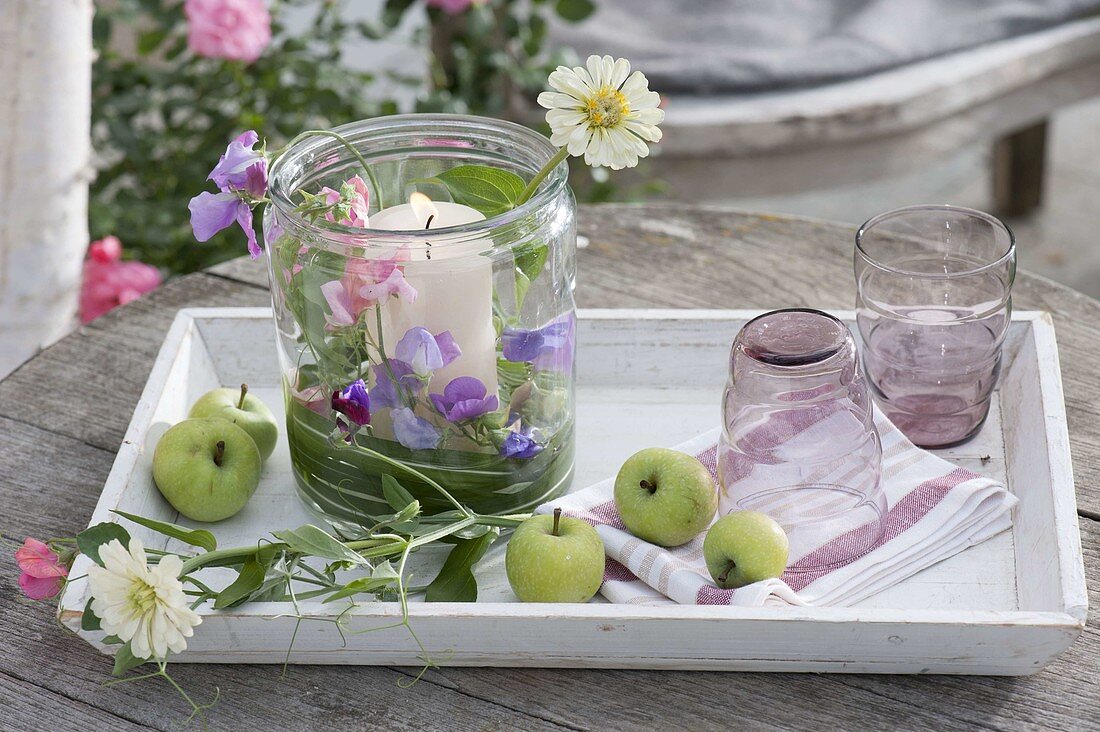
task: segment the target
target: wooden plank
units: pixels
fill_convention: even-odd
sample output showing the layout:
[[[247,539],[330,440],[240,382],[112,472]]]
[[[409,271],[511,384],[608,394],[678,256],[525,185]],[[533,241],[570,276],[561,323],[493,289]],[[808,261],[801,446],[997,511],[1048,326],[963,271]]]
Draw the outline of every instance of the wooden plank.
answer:
[[[170,324],[179,308],[208,304],[263,306],[271,301],[266,291],[203,274],[196,274],[174,280],[148,296],[106,315],[45,350],[0,383],[0,415],[73,437],[104,449],[115,450],[120,444],[153,362]]]
[[[1080,631],[1066,611],[1083,620],[1084,590],[1070,483],[1056,359],[1046,314],[1018,311],[1009,330],[1002,387],[980,438],[951,452],[977,467],[984,453],[999,457],[982,471],[1005,479],[1005,445],[1010,445],[1011,480],[1023,502],[1014,529],[875,596],[873,611],[862,602],[851,608],[750,609],[679,606],[652,608],[604,604],[548,609],[516,603],[499,563],[483,562],[478,604],[413,604],[416,632],[429,650],[449,649],[447,665],[462,665],[959,673],[1032,673],[1071,643]],[[754,310],[579,310],[577,398],[589,411],[580,415],[577,462],[582,487],[605,478],[640,444],[673,444],[696,436],[702,423],[718,424],[717,400],[726,375],[728,343]],[[180,421],[195,398],[214,386],[245,382],[281,416],[281,393],[269,312],[264,308],[205,308],[180,311],[159,356],[91,522],[110,520],[112,509],[187,524],[157,495],[147,462],[160,427]],[[210,615],[179,662],[282,663],[292,626],[292,606],[263,603]],[[223,547],[249,543],[270,532],[313,520],[298,499],[285,445],[267,463],[260,489],[241,514],[210,527]],[[342,637],[331,623],[315,622],[299,633],[294,663],[416,664],[418,648],[404,631]],[[300,612],[319,619],[343,617],[350,628],[377,627],[396,621],[395,605],[363,604],[349,612],[339,606],[304,601]],[[66,625],[77,629],[87,587],[79,580],[68,588],[63,604]],[[215,588],[228,580],[221,569],[199,577]],[[148,547],[165,548],[164,538],[136,529]],[[83,576],[90,561],[81,557],[72,573]],[[853,311],[835,312],[854,329]],[[1077,571],[1058,571],[1062,563]]]
[[[899,729],[1092,729],[1100,716],[1100,695],[1096,695],[1097,661],[1100,656],[1100,621],[1093,612],[1084,634],[1069,651],[1040,674],[1024,678],[692,673],[688,672],[560,671],[526,669],[446,669],[429,673],[424,680],[484,698],[507,696],[515,709],[536,710],[569,725],[588,725],[597,719],[602,729],[661,727],[807,729],[867,729],[889,720],[889,727]],[[1100,522],[1084,519],[1081,526],[1092,608],[1100,607]]]
[[[284,678],[278,666],[228,666],[174,665],[170,670],[174,679],[200,702],[209,701],[219,689],[220,701],[206,716],[212,729],[253,729],[273,726],[281,730],[314,730],[323,722],[328,729],[362,729],[368,726],[403,732],[438,728],[442,719],[449,730],[509,729],[556,730],[562,727],[536,713],[512,711],[505,695],[490,703],[433,684],[418,684],[407,690],[397,686],[408,681],[406,672],[380,667],[293,667]],[[87,720],[85,730],[124,728],[122,720],[114,727],[108,715],[115,715],[158,729],[179,729],[190,708],[160,679],[104,687],[102,683],[110,678],[111,661],[55,624],[50,603],[31,603],[6,591],[1,601],[6,611],[0,614],[0,690],[6,675],[32,682],[38,690],[32,689],[37,700],[47,699],[57,708],[40,722],[8,725],[10,719],[7,704],[0,722],[0,729],[52,729],[53,718]],[[17,574],[11,561],[0,562],[0,585],[14,587]]]
[[[431,672],[410,692],[400,690],[386,669],[337,667],[293,668],[284,680],[273,666],[176,666],[173,674],[195,692],[218,686],[224,695],[209,717],[214,728],[251,727],[276,715],[287,729],[304,729],[321,718],[334,729],[352,728],[369,718],[402,729],[433,728],[441,718],[458,728],[476,728],[472,720],[503,724],[582,729],[597,725],[604,729],[651,726],[727,727],[735,722],[803,729],[840,729],[885,718],[897,721],[900,727],[948,729],[983,726],[1018,729],[1029,726],[1071,730],[1100,715],[1100,699],[1086,680],[1100,655],[1100,627],[1093,617],[1083,639],[1048,670],[1036,676],[1019,679],[807,676],[803,675],[500,669],[448,669]],[[0,615],[0,636],[7,651],[0,655],[0,671],[26,673],[29,668],[56,688],[107,709],[144,715],[139,721],[168,728],[186,711],[161,684],[151,683],[102,688],[98,684],[109,670],[109,662],[50,622],[48,605],[37,605],[20,612]],[[1100,577],[1100,524],[1085,520],[1083,527],[1089,577]],[[9,562],[0,567],[0,582],[10,586],[15,574]],[[500,718],[499,705],[536,719]],[[1096,584],[1090,593],[1094,608],[1100,605]]]
[[[108,729],[122,731],[147,729],[123,718],[89,705],[83,704],[46,690],[39,686],[0,673],[0,706],[5,712],[0,724],[0,729],[15,730],[30,730],[49,729],[55,732],[71,731],[76,732],[87,732],[91,729]]]
[[[578,227],[591,243],[579,252],[577,302],[584,307],[634,307],[767,308],[798,305],[847,310],[854,301],[850,258],[855,228],[818,220],[748,214],[719,207],[650,204],[581,207]],[[0,385],[0,414],[28,420],[57,410],[77,391],[87,396],[96,419],[72,418],[50,427],[112,449],[118,444],[175,308],[192,305],[267,304],[266,294],[251,291],[267,284],[266,266],[245,257],[214,267],[217,277],[192,276],[171,282],[160,291],[110,315],[45,352]],[[1100,303],[1061,285],[1021,271],[1013,293],[1017,309],[1043,309],[1053,313],[1060,352],[1080,511],[1100,519],[1100,371],[1087,366],[1100,360]],[[70,365],[107,359],[116,373],[70,369]],[[128,348],[129,359],[109,355],[118,348]],[[660,263],[661,280],[653,281],[654,263]],[[251,285],[242,289],[232,281]],[[128,325],[119,324],[125,313]]]
[[[1095,693],[1100,645],[1096,608],[1100,606],[1100,523],[1083,519],[1081,528],[1092,610],[1084,634],[1063,657],[1035,677],[996,679],[491,669],[452,669],[431,673],[409,693],[398,689],[384,668],[295,668],[285,681],[270,667],[180,667],[180,680],[197,691],[220,685],[224,699],[211,715],[212,727],[256,728],[277,718],[284,728],[360,728],[373,722],[395,728],[552,726],[556,728],[729,727],[743,721],[751,728],[860,729],[889,720],[897,727],[948,729],[1088,728],[1100,717],[1100,696]],[[192,305],[266,305],[266,292],[223,275],[184,277],[69,337],[0,384],[0,415],[18,420],[0,422],[0,438],[19,431],[18,444],[29,445],[53,432],[71,437],[68,443],[42,442],[47,458],[22,456],[16,470],[0,440],[1,487],[33,461],[41,464],[1,494],[0,530],[9,535],[75,532],[86,522],[159,345],[177,308]],[[844,309],[852,307],[851,252],[853,227],[795,218],[751,215],[707,207],[620,205],[582,208],[580,226],[592,243],[579,254],[578,302],[586,307],[667,306],[763,308],[797,304]],[[154,683],[101,688],[110,663],[54,624],[49,606],[26,607],[13,592],[0,593],[0,672],[36,673],[56,688],[104,709],[145,715],[141,720],[158,727],[172,727],[186,712],[166,688]],[[1020,273],[1015,290],[1016,307],[1051,310],[1058,334],[1079,509],[1100,519],[1100,335],[1100,302],[1041,278]],[[16,575],[9,561],[0,563],[0,584],[13,589]],[[103,727],[89,709],[87,728]],[[112,351],[128,348],[129,359]]]

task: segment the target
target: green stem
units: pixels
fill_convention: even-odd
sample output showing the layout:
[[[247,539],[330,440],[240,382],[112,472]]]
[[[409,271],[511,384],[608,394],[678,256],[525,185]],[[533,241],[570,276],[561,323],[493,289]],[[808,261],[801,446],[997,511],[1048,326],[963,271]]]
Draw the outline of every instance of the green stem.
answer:
[[[526,202],[535,192],[539,186],[552,171],[569,156],[568,147],[562,147],[558,151],[542,168],[532,179],[516,201],[515,206],[518,206]]]
[[[421,472],[389,457],[379,452],[361,445],[357,445],[358,449],[375,458],[393,467],[400,469],[426,483],[442,495],[465,516],[471,516],[469,510],[455,498],[444,488],[440,484]]]
[[[256,553],[257,549],[254,545],[249,546],[220,549],[195,556],[184,562],[180,574],[181,578],[208,564],[218,561],[237,559],[244,560]],[[384,544],[391,543],[389,539],[368,539],[348,542],[344,545],[353,550],[366,549],[380,546]]]
[[[362,167],[373,188],[380,209],[384,208],[382,190],[375,177],[370,167],[360,152],[343,136],[330,130],[307,130],[294,137],[287,144],[273,155],[273,158],[282,154],[300,140],[313,136],[325,136],[335,139],[345,146],[354,156]]]
[[[522,523],[527,519],[533,514],[493,515],[477,514],[474,516],[476,525],[492,526],[506,528],[514,528]],[[454,520],[453,517],[437,517],[429,515],[419,517],[421,523],[433,524],[440,523],[446,523]]]
[[[394,387],[395,392],[406,404],[411,409],[415,409],[416,404],[411,396],[397,378],[390,361],[385,352],[381,307],[381,303],[374,305],[378,344],[373,344],[378,352],[379,363],[383,365]],[[369,337],[369,332],[365,332],[365,336]]]

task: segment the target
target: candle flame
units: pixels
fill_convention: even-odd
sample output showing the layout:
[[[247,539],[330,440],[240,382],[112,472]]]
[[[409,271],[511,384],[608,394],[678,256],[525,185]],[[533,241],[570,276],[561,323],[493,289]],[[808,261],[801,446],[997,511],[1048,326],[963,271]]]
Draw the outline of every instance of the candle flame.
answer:
[[[413,192],[410,196],[409,203],[419,223],[423,226],[430,227],[430,220],[439,214],[431,199],[425,194],[418,192]]]

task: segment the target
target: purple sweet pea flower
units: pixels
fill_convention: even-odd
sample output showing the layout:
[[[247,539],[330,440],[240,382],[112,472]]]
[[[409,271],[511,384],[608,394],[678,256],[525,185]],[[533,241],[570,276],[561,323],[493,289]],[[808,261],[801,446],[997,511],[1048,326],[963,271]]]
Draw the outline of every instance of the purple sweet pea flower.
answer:
[[[191,199],[188,207],[191,214],[191,223],[196,239],[201,242],[207,241],[218,232],[232,225],[236,219],[238,207],[247,205],[234,193],[212,193],[204,191]]]
[[[409,449],[432,449],[438,444],[441,434],[439,430],[428,421],[418,416],[410,408],[402,408],[392,411],[392,422],[395,437],[400,444]]]
[[[572,312],[558,318],[541,328],[533,330],[529,330],[507,327],[502,331],[502,355],[506,360],[516,362],[530,362],[536,370],[570,372],[573,359],[573,347],[575,336],[575,320]]]
[[[449,364],[462,354],[450,331],[444,331],[434,336],[423,327],[414,327],[409,329],[395,347],[395,357],[409,366],[419,376],[426,376],[433,371]]]
[[[262,251],[258,243],[252,220],[252,210],[248,203],[233,192],[225,192],[217,193],[203,192],[191,199],[188,207],[191,215],[191,225],[196,239],[201,242],[207,241],[217,233],[237,222],[247,236],[249,252],[253,259],[257,258]]]
[[[268,182],[267,177],[267,164],[266,160],[262,160],[249,167],[246,171],[245,185],[243,189],[254,199],[261,199],[266,195]]]
[[[366,385],[361,378],[350,384],[342,390],[334,392],[331,399],[331,406],[333,410],[345,416],[353,423],[358,426],[368,425],[371,420],[370,406],[371,402]]]
[[[507,458],[528,459],[533,457],[543,450],[543,446],[538,444],[530,435],[529,433],[517,431],[511,431],[503,442],[500,449],[500,455]]]
[[[500,404],[496,394],[488,395],[485,383],[474,377],[464,376],[455,378],[445,387],[442,395],[431,393],[430,398],[438,411],[450,422],[472,419],[496,410]]]
[[[416,390],[420,382],[410,366],[406,363],[393,359],[389,359],[389,369],[384,365],[375,365],[371,367],[375,377],[375,385],[372,391],[372,399],[376,408],[397,408],[404,405],[397,391],[394,379],[404,388],[408,390]],[[393,378],[389,375],[392,369]]]
[[[257,259],[263,251],[258,243],[255,230],[253,224],[253,215],[251,207],[245,203],[245,204],[238,207],[236,214],[236,220],[246,235],[248,252],[253,260]]]
[[[238,190],[246,191],[255,198],[261,198],[266,192],[266,181],[267,162],[263,151],[252,149],[260,138],[254,130],[248,130],[231,142],[208,177],[218,186],[221,191]]]
[[[233,222],[238,223],[247,236],[249,254],[254,260],[262,253],[253,226],[252,206],[265,196],[267,191],[267,160],[263,151],[252,149],[259,139],[257,132],[249,130],[231,142],[208,177],[219,187],[219,193],[204,192],[192,198],[188,207],[191,213],[191,224],[196,239],[201,242],[207,241],[216,233],[231,226]]]

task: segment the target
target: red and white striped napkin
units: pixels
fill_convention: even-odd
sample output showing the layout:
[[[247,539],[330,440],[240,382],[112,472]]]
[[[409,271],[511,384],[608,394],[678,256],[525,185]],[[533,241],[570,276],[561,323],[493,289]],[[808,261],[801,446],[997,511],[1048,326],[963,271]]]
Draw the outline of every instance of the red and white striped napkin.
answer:
[[[875,418],[883,446],[882,480],[888,506],[881,538],[870,551],[844,561],[845,548],[851,545],[854,532],[868,530],[860,527],[839,535],[822,537],[822,544],[802,561],[807,566],[833,565],[828,570],[800,571],[798,559],[782,577],[734,590],[719,589],[710,579],[702,555],[703,535],[680,547],[666,549],[640,540],[626,531],[613,503],[613,478],[540,506],[535,512],[547,513],[559,508],[594,525],[602,538],[608,558],[601,592],[610,602],[647,605],[672,603],[752,606],[775,605],[850,605],[881,591],[961,551],[1010,528],[1012,510],[1017,500],[1001,483],[955,465],[915,446],[876,409]],[[715,476],[716,472],[716,447],[720,431],[715,429],[675,448],[696,456]],[[820,553],[840,556],[840,563],[820,562]]]

